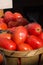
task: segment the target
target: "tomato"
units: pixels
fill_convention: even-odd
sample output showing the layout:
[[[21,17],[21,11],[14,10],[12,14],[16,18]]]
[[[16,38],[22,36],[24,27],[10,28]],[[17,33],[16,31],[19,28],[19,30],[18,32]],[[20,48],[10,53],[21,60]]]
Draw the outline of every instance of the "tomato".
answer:
[[[29,44],[25,43],[21,43],[20,46],[19,44],[17,50],[22,51],[28,51],[33,50],[31,46]]]
[[[4,18],[0,18],[0,21],[1,23],[4,22]]]
[[[20,20],[23,16],[19,13],[17,12],[16,11],[13,15],[14,21]]]
[[[38,35],[42,32],[42,28],[40,24],[36,23],[29,23],[26,27],[26,28],[29,33],[29,34],[34,35]]]
[[[3,56],[0,52],[0,65],[3,61]]]
[[[43,32],[41,32],[39,36],[39,38],[43,40]]]
[[[7,30],[12,33],[14,33],[16,28],[17,27],[11,27],[13,28],[8,28]]]
[[[21,25],[23,25],[23,26],[28,24],[29,22],[26,18],[22,18],[21,21]]]
[[[18,26],[15,30],[14,34],[13,35],[13,40],[18,44],[25,41],[25,40],[27,36],[27,29],[26,31],[25,27],[21,26]]]
[[[2,38],[1,36],[0,41],[0,47],[1,47],[8,50],[16,50],[16,46],[15,42],[14,42],[11,40],[6,38]]]
[[[34,49],[37,49],[43,47],[43,43],[41,39],[33,35],[31,35],[27,38],[26,42]]]
[[[11,11],[7,11],[6,13],[5,11],[4,18],[6,23],[7,23],[12,20],[13,20],[13,13]]]
[[[18,22],[14,21],[9,21],[8,24],[9,29],[10,28],[18,26],[20,23],[18,25]]]
[[[10,21],[8,22],[8,26],[9,28],[16,27],[21,25],[25,26],[24,25],[28,24],[28,20],[24,18],[19,19],[21,20],[14,21]]]
[[[7,29],[7,25],[3,22],[4,23],[0,23],[0,30],[6,30]]]
[[[9,33],[0,33],[0,37],[4,38],[11,39],[12,35]]]

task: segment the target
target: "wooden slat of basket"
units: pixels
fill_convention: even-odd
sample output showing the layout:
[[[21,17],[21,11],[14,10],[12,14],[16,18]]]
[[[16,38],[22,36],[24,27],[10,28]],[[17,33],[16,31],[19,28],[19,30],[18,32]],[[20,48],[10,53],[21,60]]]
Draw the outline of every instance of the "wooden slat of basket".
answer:
[[[26,51],[11,51],[0,48],[0,50],[2,50],[6,56],[13,57],[27,57],[34,56],[40,54],[42,54],[43,52],[43,48],[37,49],[38,50]]]

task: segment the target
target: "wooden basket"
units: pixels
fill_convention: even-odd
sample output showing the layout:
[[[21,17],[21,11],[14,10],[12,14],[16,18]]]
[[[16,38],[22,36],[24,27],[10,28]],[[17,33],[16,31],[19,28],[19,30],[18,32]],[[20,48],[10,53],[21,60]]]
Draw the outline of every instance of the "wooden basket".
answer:
[[[43,64],[43,48],[37,49],[38,50],[26,51],[12,51],[6,50],[2,48],[0,48],[0,49],[4,54],[6,57],[7,61],[7,65],[39,65]],[[3,10],[0,10],[0,16],[1,18],[4,14],[2,13],[4,13]],[[18,62],[18,60],[19,60],[19,61]],[[20,62],[20,63],[19,64],[19,62]]]
[[[19,65],[18,60],[21,59],[20,61],[21,63],[19,64],[24,65],[41,65],[43,62],[43,48],[37,49],[38,50],[26,51],[10,51],[0,48],[1,51],[5,54],[7,61],[7,65]]]

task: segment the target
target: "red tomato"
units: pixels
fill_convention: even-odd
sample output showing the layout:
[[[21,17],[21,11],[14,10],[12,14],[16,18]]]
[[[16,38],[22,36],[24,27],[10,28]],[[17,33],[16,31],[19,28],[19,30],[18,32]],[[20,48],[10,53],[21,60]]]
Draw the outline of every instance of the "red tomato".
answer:
[[[0,23],[0,30],[6,30],[7,29],[7,25],[3,22],[4,23]]]
[[[0,65],[3,61],[3,56],[0,52]]]
[[[9,32],[14,33],[16,28],[17,27],[11,27],[13,28],[8,28],[8,30]]]
[[[1,23],[4,22],[4,18],[0,18],[0,21]]]
[[[11,28],[17,26],[15,27],[19,26],[23,25],[23,26],[27,24],[28,24],[28,20],[24,18],[19,19],[21,20],[15,21],[9,21],[8,23],[8,27]]]
[[[20,23],[18,25],[18,22],[14,21],[9,21],[8,24],[9,29],[10,28],[18,26]]]
[[[9,23],[7,22],[13,20],[13,13],[11,11],[7,11],[7,13],[6,11],[4,16],[5,22]]]
[[[31,35],[27,38],[26,42],[34,49],[37,49],[43,47],[43,43],[41,39],[33,35]]]
[[[13,39],[17,44],[21,43],[25,41],[27,36],[27,29],[26,31],[25,27],[21,26],[18,26],[15,30],[14,34],[13,35]]]
[[[16,12],[13,14],[14,22],[16,19],[16,21],[21,19],[23,17],[20,13]]]
[[[37,23],[31,23],[27,25],[26,28],[29,33],[29,34],[34,35],[39,35],[42,31],[41,25]]]
[[[11,39],[12,35],[9,33],[0,33],[0,37],[4,38]]]
[[[21,21],[21,25],[23,25],[23,26],[28,24],[29,22],[26,18],[22,18]]]
[[[12,40],[5,38],[1,38],[0,36],[0,47],[1,47],[8,50],[16,50],[16,46],[15,42],[12,41]]]
[[[20,43],[22,44],[18,45],[18,50],[21,51],[28,51],[33,50],[31,46],[30,45],[25,43]]]
[[[39,36],[39,38],[43,40],[43,32],[41,32]]]

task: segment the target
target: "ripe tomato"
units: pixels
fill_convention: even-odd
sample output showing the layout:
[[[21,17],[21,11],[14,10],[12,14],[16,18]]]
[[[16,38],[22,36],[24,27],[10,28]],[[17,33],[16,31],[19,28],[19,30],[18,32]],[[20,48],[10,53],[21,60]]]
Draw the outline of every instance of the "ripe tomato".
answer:
[[[27,25],[26,28],[29,33],[29,34],[34,35],[39,35],[42,31],[41,25],[37,23],[31,23]]]
[[[39,36],[39,38],[43,40],[43,32],[41,32]]]
[[[17,50],[22,51],[28,51],[33,50],[31,46],[30,45],[25,43],[21,43],[20,46],[19,44]]]
[[[3,61],[3,56],[0,52],[0,65]]]
[[[13,15],[14,21],[20,20],[23,16],[19,13],[17,12],[16,11]]]
[[[13,20],[13,13],[10,11],[6,11],[8,12],[5,12],[4,18],[6,23],[9,23],[7,22]]]
[[[16,28],[17,27],[11,27],[13,28],[8,28],[7,30],[12,33],[14,33]]]
[[[2,33],[1,32],[0,37],[4,38],[11,39],[12,35],[9,33]]]
[[[20,22],[22,24],[20,25],[24,25],[23,26],[28,24],[30,22],[25,18],[23,17]]]
[[[15,42],[14,42],[11,40],[6,38],[2,38],[1,36],[0,41],[0,47],[1,47],[8,50],[16,50],[16,46]]]
[[[17,44],[21,43],[25,41],[27,36],[27,29],[26,31],[25,27],[21,26],[18,26],[15,30],[14,34],[13,35],[13,39]]]
[[[31,35],[27,38],[26,42],[34,49],[37,49],[43,47],[43,43],[41,39],[33,35]]]
[[[0,18],[0,21],[1,23],[4,22],[4,18]]]
[[[14,21],[9,21],[8,24],[9,29],[10,28],[18,26],[20,23],[18,25],[18,22]]]
[[[28,20],[24,18],[19,19],[21,20],[15,21],[9,21],[8,24],[9,29],[10,28],[19,26],[23,25],[23,26],[27,24],[28,24]]]
[[[0,30],[6,30],[7,29],[7,25],[3,22],[4,23],[0,23]]]

